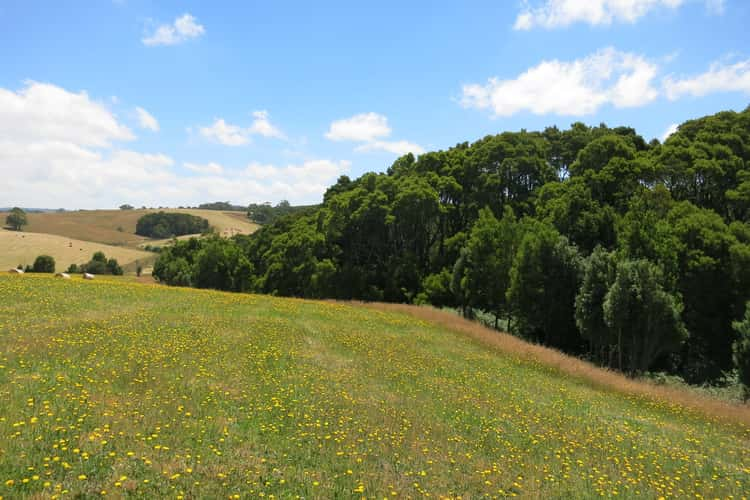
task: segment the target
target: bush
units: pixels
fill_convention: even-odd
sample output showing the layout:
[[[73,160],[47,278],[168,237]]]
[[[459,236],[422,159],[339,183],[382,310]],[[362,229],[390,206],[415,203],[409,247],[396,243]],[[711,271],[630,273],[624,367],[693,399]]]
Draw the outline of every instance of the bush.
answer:
[[[79,272],[79,268],[77,264],[71,264],[67,270],[68,273],[73,273],[71,274],[77,273]]]
[[[48,255],[39,255],[36,259],[33,265],[33,272],[42,273],[55,273],[55,262],[54,258]]]

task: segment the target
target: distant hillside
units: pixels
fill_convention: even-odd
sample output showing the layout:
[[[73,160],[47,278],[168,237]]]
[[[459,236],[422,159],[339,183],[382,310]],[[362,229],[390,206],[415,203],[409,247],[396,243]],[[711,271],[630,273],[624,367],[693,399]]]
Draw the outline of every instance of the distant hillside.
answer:
[[[152,240],[135,234],[136,224],[139,218],[148,213],[158,212],[159,210],[140,209],[136,210],[89,210],[36,213],[28,213],[28,225],[24,227],[24,231],[57,235],[75,239],[112,245],[135,248]],[[161,209],[162,211],[187,213],[205,218],[222,236],[231,236],[237,234],[250,234],[257,229],[258,225],[250,222],[244,212],[226,212],[196,209]],[[4,221],[7,214],[0,212],[0,221]]]
[[[56,261],[56,271],[64,271],[72,264],[81,264],[89,261],[95,252],[102,251],[109,258],[114,258],[127,270],[134,270],[136,260],[145,267],[151,264],[155,258],[155,254],[134,249],[108,245],[97,242],[85,241],[49,234],[0,230],[0,273],[20,265],[24,266],[33,264],[37,256],[44,254],[52,256]]]

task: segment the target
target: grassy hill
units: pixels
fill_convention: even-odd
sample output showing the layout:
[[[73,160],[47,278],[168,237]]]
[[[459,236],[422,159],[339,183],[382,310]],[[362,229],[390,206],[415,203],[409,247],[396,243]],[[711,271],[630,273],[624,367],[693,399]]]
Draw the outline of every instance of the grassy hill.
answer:
[[[126,246],[134,248],[151,240],[135,234],[137,220],[144,215],[159,210],[82,210],[77,211],[34,213],[27,213],[28,225],[24,227],[25,231],[57,235],[75,239],[119,246]],[[187,213],[205,218],[220,233],[225,236],[236,234],[250,234],[259,226],[248,220],[244,212],[227,212],[197,209],[163,209],[163,211]],[[4,221],[7,214],[0,212],[0,220]]]
[[[323,498],[444,496],[470,498],[515,495],[534,498],[619,496],[626,497],[743,497],[750,489],[750,416],[749,409],[667,393],[600,371],[558,354],[425,309],[382,310],[351,305],[143,285],[113,278],[87,282],[25,275],[0,277],[0,496],[11,498],[60,494],[153,497],[216,498],[260,496]]]
[[[89,241],[85,241],[49,234],[9,231],[0,230],[0,271],[4,272],[19,265],[32,265],[38,255],[44,254],[53,256],[56,262],[56,269],[64,272],[72,263],[81,264],[89,261],[95,251],[103,251],[108,258],[115,258],[125,268],[134,267],[136,259],[142,265],[148,265],[154,261],[155,254],[130,248],[108,245]]]

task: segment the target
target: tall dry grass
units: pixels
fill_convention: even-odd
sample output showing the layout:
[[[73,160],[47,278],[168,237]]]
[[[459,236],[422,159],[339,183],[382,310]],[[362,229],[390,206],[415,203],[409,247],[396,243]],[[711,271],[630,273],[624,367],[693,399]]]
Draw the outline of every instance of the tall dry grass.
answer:
[[[512,335],[490,329],[452,313],[431,308],[401,304],[375,303],[361,303],[356,304],[375,310],[401,313],[436,324],[455,332],[465,335],[471,339],[500,352],[543,364],[566,375],[600,388],[614,391],[626,395],[647,398],[655,401],[678,405],[687,409],[724,422],[750,427],[750,404],[735,404],[674,387],[663,386],[641,380],[632,379],[620,373],[596,366],[591,363],[565,354],[554,349],[527,342]]]

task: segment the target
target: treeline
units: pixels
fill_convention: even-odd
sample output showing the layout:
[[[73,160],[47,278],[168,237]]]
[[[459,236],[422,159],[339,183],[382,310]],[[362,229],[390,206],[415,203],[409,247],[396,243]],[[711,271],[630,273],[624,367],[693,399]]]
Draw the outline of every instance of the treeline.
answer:
[[[261,225],[273,223],[279,218],[296,213],[307,212],[314,210],[318,206],[292,206],[287,200],[283,200],[274,206],[269,203],[257,204],[250,204],[247,208],[247,215],[250,220]]]
[[[541,132],[506,132],[442,151],[400,157],[384,174],[367,173],[355,181],[344,176],[324,194],[324,204],[310,211],[284,216],[250,236],[179,243],[161,254],[153,274],[165,283],[293,296],[422,303],[458,308],[469,318],[479,312],[492,315],[497,325],[518,335],[631,373],[657,369],[680,375],[692,383],[717,380],[739,363],[750,342],[744,322],[750,288],[750,107],[741,113],[725,112],[684,123],[663,143],[646,141],[631,128],[573,124],[570,129],[548,128]]]
[[[190,234],[197,234],[207,232],[210,228],[208,220],[204,218],[185,213],[161,212],[147,214],[139,218],[136,225],[136,234],[143,236],[154,238],[167,238]]]

